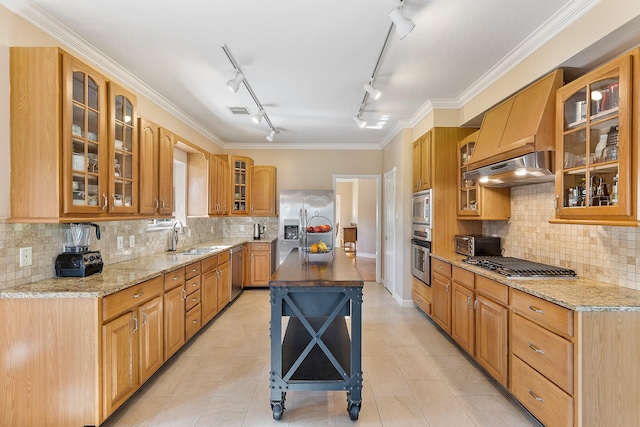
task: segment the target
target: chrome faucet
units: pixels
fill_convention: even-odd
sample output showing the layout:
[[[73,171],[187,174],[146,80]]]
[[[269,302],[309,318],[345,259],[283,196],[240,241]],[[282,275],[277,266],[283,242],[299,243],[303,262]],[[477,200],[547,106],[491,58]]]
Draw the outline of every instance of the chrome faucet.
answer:
[[[180,220],[176,220],[173,224],[172,226],[171,233],[171,247],[168,251],[176,251],[178,243],[179,238],[178,235],[178,231],[175,226],[179,226],[179,232],[184,235],[184,226]]]

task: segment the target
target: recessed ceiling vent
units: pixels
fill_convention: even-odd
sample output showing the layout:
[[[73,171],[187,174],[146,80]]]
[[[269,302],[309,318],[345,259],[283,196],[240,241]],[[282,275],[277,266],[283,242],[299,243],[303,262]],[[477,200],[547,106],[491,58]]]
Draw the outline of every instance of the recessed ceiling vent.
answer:
[[[245,107],[228,107],[232,114],[237,115],[250,115],[250,114],[249,110]]]

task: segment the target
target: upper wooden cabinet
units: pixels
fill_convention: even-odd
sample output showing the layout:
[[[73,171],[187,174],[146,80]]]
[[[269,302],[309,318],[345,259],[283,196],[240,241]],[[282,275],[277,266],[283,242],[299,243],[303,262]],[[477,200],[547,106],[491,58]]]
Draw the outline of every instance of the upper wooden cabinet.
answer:
[[[233,190],[231,194],[232,199],[230,215],[248,215],[250,212],[251,182],[250,175],[253,162],[251,158],[231,155],[230,164],[231,186]]]
[[[640,80],[640,48],[629,54],[623,55],[557,90],[557,117],[556,208],[556,218],[551,222],[570,222],[591,224],[638,226],[637,189],[638,155],[636,148],[638,137],[638,125],[639,87],[632,82]]]
[[[277,215],[277,171],[275,166],[253,166],[251,176],[251,215],[260,216],[273,216]]]
[[[229,175],[229,155],[219,155],[209,154],[209,215],[228,215],[229,211],[229,196],[230,192]]]
[[[499,188],[483,187],[478,184],[477,180],[470,180],[464,179],[464,173],[468,171],[468,163],[473,153],[479,132],[477,131],[472,134],[467,136],[458,143],[458,198],[457,202],[458,210],[458,219],[489,220],[508,220],[510,217],[510,188]]]
[[[413,168],[412,172],[413,192],[417,192],[431,188],[432,185],[431,180],[431,132],[428,132],[413,143],[413,155],[412,153]]]
[[[11,222],[66,222],[122,218],[135,215],[138,208],[138,143],[135,95],[112,83],[107,88],[107,81],[101,74],[58,48],[21,48],[11,48],[10,54],[11,66]]]
[[[173,211],[173,149],[175,142],[174,134],[143,118],[139,118],[139,180],[140,202],[139,213],[144,214],[172,215]]]

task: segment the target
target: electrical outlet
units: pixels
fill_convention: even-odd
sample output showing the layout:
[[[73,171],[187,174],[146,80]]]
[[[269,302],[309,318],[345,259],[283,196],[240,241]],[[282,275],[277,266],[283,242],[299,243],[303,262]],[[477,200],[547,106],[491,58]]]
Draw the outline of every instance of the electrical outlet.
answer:
[[[191,229],[189,228],[187,228],[187,237],[191,238],[189,237],[191,237]]]
[[[30,247],[26,247],[24,248],[20,248],[20,267],[23,267],[32,265],[32,248]]]
[[[129,246],[131,247],[135,247],[135,235],[131,235],[129,238]]]
[[[240,231],[244,231],[244,225],[240,225]]]
[[[117,239],[117,249],[123,249],[124,245],[124,241],[122,236],[118,236]]]
[[[214,226],[211,226],[211,232],[213,235],[214,231]]]

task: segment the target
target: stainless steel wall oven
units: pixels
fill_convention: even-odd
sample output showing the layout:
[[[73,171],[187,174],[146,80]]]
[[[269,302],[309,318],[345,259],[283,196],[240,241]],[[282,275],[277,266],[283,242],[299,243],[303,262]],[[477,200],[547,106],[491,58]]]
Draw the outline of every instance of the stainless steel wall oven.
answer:
[[[431,287],[430,274],[431,233],[431,228],[423,224],[415,224],[414,222],[412,229],[412,238],[411,242],[412,254],[412,268],[411,268],[413,276],[420,280]]]

